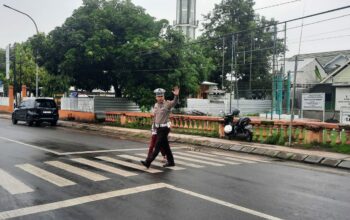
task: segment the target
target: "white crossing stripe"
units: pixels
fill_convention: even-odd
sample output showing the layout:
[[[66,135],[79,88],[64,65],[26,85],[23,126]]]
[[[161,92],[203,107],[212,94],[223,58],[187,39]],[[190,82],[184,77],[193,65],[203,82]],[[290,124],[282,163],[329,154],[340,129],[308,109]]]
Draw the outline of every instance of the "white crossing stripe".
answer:
[[[215,166],[225,166],[224,164],[212,162],[201,160],[188,157],[181,156],[179,155],[175,152],[174,151],[174,156],[175,154],[177,159],[178,158],[184,160],[191,160],[189,161],[199,163]]]
[[[183,161],[176,159],[175,163],[178,164],[194,168],[201,168],[206,167],[201,165],[200,165]],[[147,154],[143,153],[141,154],[134,154],[140,156],[147,157]],[[159,159],[155,159],[158,161],[159,161]]]
[[[170,189],[200,199],[219,205],[233,209],[252,215],[256,216],[263,219],[276,220],[283,220],[283,219],[273,216],[241,206],[218,199],[202,194],[197,193],[183,188],[179,188],[172,185],[167,184],[163,183],[152,184],[125,189],[118,190],[75,198],[56,202],[43,204],[22,208],[0,212],[0,220],[2,220],[30,215],[67,208],[90,203],[118,197],[123,196],[131,195],[148,191],[160,189]]]
[[[109,157],[101,156],[97,157],[96,158],[109,162],[117,164],[128,167],[139,170],[144,171],[150,173],[156,173],[163,172],[163,171],[151,168],[148,169],[142,165],[132,163],[124,161]]]
[[[222,156],[226,156],[232,158],[237,158],[247,160],[258,162],[265,163],[269,163],[269,161],[259,159],[255,158],[241,156],[233,155],[229,153],[219,152],[212,152],[213,154]]]
[[[42,169],[30,164],[24,164],[20,165],[17,165],[15,166],[29,173],[42,179],[60,187],[62,187],[74,185],[77,183],[74,183],[74,182],[64,178],[52,173]]]
[[[58,161],[47,161],[45,163],[55,167],[66,171],[83,177],[90,180],[95,181],[102,181],[110,179],[108,178],[103,176],[77,167],[71,165]]]
[[[153,184],[124,189],[118,190],[102,193],[85,196],[55,202],[51,203],[42,204],[18,209],[0,212],[0,220],[2,220],[19,217],[36,214],[51,211],[57,210],[65,208],[72,207],[84,204],[86,204],[98,201],[102,201],[108,199],[140,193],[158,189],[165,188],[165,183],[157,183]]]
[[[202,156],[191,154],[190,150],[185,152],[176,152],[176,154],[180,154],[181,155],[195,158],[202,159],[209,161],[212,161],[221,163],[233,165],[237,165],[241,163],[239,163],[230,161],[227,161],[219,159],[211,158],[206,156]]]
[[[125,159],[128,159],[136,161],[144,160],[144,158],[128,155],[116,155]],[[171,167],[166,167],[166,168],[174,170],[183,170],[186,168],[175,166]],[[160,167],[164,166],[163,165],[162,163],[155,161],[154,162],[153,160],[152,165]]]
[[[244,159],[234,158],[229,157],[225,156],[221,156],[219,157],[225,159],[225,160],[229,160],[237,162],[248,163],[257,163],[257,162]],[[207,153],[200,152],[194,151],[189,151],[193,154],[201,155],[210,157],[214,157],[218,158],[219,156],[220,155],[214,155]]]
[[[136,151],[145,151],[145,148],[129,148],[125,149],[121,149],[107,150],[103,150],[87,151],[73,152],[57,153],[60,155],[70,155],[87,154],[105,153],[112,152],[119,152]],[[172,147],[172,149],[187,149],[187,147]]]
[[[0,169],[0,186],[4,188],[6,190],[12,195],[26,193],[31,192],[35,191],[23,183],[12,176],[6,172],[4,170]]]
[[[72,160],[79,163],[86,165],[102,170],[125,177],[135,176],[139,174],[123,170],[110,166],[100,163],[86,159],[82,158],[73,158],[75,159],[70,159]]]

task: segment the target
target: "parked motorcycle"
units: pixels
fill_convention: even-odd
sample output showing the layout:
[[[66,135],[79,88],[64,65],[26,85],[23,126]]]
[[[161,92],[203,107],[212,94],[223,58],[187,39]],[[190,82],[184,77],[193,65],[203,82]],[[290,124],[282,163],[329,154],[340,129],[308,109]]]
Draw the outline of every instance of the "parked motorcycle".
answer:
[[[253,128],[251,124],[250,125],[251,119],[248,117],[239,118],[237,122],[234,122],[234,117],[239,115],[240,111],[238,109],[234,109],[231,113],[224,116],[224,128],[225,136],[229,138],[230,140],[234,138],[239,138],[251,142],[253,138]]]

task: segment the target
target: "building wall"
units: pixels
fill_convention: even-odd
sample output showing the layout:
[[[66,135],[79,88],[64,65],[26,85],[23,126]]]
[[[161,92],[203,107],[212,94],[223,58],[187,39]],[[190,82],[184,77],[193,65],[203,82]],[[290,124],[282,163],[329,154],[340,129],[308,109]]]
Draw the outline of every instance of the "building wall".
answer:
[[[333,78],[333,85],[338,86],[336,85],[341,86],[350,86],[350,65],[349,65],[334,77]]]
[[[313,60],[313,61],[306,65],[301,69],[299,71],[301,72],[297,74],[297,84],[315,84],[319,83],[322,79],[326,77],[327,75],[320,64],[315,60]],[[321,79],[317,78],[315,71],[316,67],[317,67],[320,73],[321,77]]]
[[[209,115],[215,115],[213,116],[221,115],[224,113],[228,113],[230,108],[230,104],[229,99],[214,101],[207,99],[187,99],[187,108],[183,109],[186,111],[190,111],[195,110],[200,111]],[[242,114],[251,114],[262,113],[271,111],[271,100],[248,100],[244,99],[240,100],[236,100],[232,99],[231,104],[231,109],[238,108]]]

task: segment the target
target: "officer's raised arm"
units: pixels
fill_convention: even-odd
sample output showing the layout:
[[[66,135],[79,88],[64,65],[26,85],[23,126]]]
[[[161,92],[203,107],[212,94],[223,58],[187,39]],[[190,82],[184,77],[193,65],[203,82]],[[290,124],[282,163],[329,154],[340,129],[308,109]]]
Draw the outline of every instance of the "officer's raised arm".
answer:
[[[170,109],[174,107],[177,103],[179,98],[179,92],[180,90],[178,86],[175,86],[172,92],[173,92],[174,96],[174,99],[172,101],[168,101],[168,106],[167,104],[168,109]]]

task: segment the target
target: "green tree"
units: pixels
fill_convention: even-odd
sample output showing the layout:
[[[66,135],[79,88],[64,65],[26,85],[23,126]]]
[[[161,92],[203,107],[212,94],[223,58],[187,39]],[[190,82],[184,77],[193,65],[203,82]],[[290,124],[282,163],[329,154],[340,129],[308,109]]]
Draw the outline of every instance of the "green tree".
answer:
[[[0,48],[0,80],[4,80],[5,76],[6,66],[6,51],[4,49]]]
[[[183,96],[197,91],[200,80],[206,79],[212,68],[211,59],[204,57],[202,49],[198,46],[186,45],[184,36],[178,32],[169,29],[165,37],[158,36],[164,23],[169,23],[165,20],[157,21],[142,8],[132,4],[130,0],[83,0],[83,6],[74,11],[73,15],[67,19],[63,25],[50,32],[47,36],[43,35],[36,36],[31,40],[31,44],[39,54],[39,63],[54,75],[64,75],[72,79],[71,83],[78,88],[90,91],[96,88],[107,90],[113,85],[118,97],[128,97],[141,105],[150,106],[154,103],[153,88],[162,87],[170,91],[173,86],[180,85]]]
[[[231,62],[232,36],[234,36],[237,62],[238,66],[234,69],[239,79],[238,86],[239,90],[245,91],[249,88],[250,72],[250,60],[252,59],[253,66],[252,69],[252,90],[267,90],[271,89],[271,74],[269,74],[271,67],[270,61],[274,50],[274,29],[272,25],[278,23],[274,20],[269,20],[256,14],[253,9],[254,4],[254,0],[226,0],[216,5],[212,12],[205,16],[204,31],[201,40],[205,41],[207,55],[213,58],[217,68],[210,76],[210,80],[221,84],[222,66],[222,58],[223,50],[225,51],[225,59],[224,72],[228,74],[231,70]],[[281,52],[283,48],[280,40],[276,42],[277,53]],[[253,46],[253,51],[252,58],[250,53],[251,43]],[[225,48],[223,49],[223,38],[225,42]],[[251,96],[248,93],[242,95]]]
[[[186,44],[185,37],[179,32],[169,29],[164,39],[155,38],[142,41],[136,40],[125,45],[124,65],[132,67],[123,79],[123,84],[127,94],[135,101],[141,100],[142,103],[148,106],[154,103],[154,96],[153,91],[148,88],[164,87],[167,91],[171,91],[174,85],[180,86],[181,92],[181,105],[185,104],[185,99],[188,95],[197,93],[201,82],[207,79],[209,72],[213,70],[212,60],[204,56],[202,49],[199,44]],[[143,54],[136,51],[145,51]],[[171,92],[167,93],[171,95]]]

